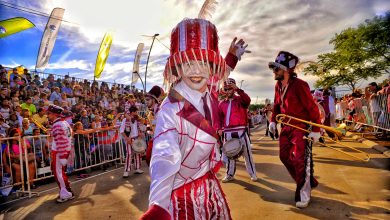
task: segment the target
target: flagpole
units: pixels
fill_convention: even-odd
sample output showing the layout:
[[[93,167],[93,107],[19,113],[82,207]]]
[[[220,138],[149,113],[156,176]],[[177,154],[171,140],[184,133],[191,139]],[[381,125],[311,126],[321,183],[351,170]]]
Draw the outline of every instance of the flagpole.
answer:
[[[143,89],[145,86],[143,81],[139,73],[138,72],[134,72],[132,73],[136,73],[138,76],[141,82],[142,86]],[[130,84],[133,85],[133,83]],[[133,77],[132,76],[132,78],[133,78]]]
[[[144,85],[144,93],[146,93],[146,82],[147,74],[148,64],[152,48],[156,37],[160,35],[157,33],[153,35],[153,38],[151,46],[149,52],[147,59],[145,74]]]
[[[133,74],[131,74],[132,76],[131,83],[131,87],[133,84]],[[133,73],[134,73],[134,72],[133,71]]]

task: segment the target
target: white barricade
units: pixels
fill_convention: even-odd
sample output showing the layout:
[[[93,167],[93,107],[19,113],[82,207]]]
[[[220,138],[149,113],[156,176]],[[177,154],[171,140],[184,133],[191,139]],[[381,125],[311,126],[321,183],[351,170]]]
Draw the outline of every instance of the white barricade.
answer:
[[[18,193],[28,193],[30,198],[33,193],[30,186],[36,181],[54,177],[50,167],[51,159],[50,153],[51,139],[48,135],[39,135],[37,136],[13,137],[0,139],[2,145],[1,152],[2,157],[0,161],[1,184],[0,189],[3,195],[7,197],[13,188],[21,186],[21,189],[16,191]],[[68,173],[87,169],[98,166],[105,166],[112,162],[118,164],[123,162],[126,154],[126,150],[120,137],[118,128],[112,129],[102,129],[96,132],[85,134],[74,133],[72,149],[68,161]]]
[[[97,166],[102,165],[109,162],[118,161],[123,161],[126,154],[124,146],[118,128],[114,128],[114,129],[98,131],[87,136],[80,134],[75,134],[74,138],[75,159],[74,167],[76,171]]]
[[[388,94],[381,94],[366,98],[356,98],[349,101],[341,101],[336,104],[336,119],[347,122],[353,124],[354,130],[361,131],[363,127],[370,127],[374,129],[373,133],[381,133],[385,131],[390,131],[390,109],[388,101],[389,99]]]
[[[259,114],[257,115],[253,115],[252,117],[252,121],[254,125],[260,124],[263,123],[263,116]]]
[[[21,138],[19,137],[0,138],[1,146],[1,161],[0,159],[1,184],[0,189],[2,196],[8,196],[11,192],[14,187],[17,187],[16,193],[28,193],[30,188],[26,189],[25,183],[32,179],[29,175],[29,171],[32,171],[34,167],[32,163],[25,163],[25,161],[29,161],[33,159],[31,154],[27,152],[29,151],[28,146],[23,143]]]

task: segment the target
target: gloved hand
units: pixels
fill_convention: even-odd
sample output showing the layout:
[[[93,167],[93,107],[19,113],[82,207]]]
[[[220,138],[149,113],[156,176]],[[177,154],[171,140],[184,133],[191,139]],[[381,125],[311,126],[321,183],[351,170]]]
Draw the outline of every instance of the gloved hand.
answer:
[[[319,141],[319,140],[321,136],[320,132],[311,132],[310,134],[309,132],[308,138],[311,138],[313,140],[313,144]]]
[[[59,159],[60,163],[62,166],[66,166],[68,161],[66,160],[68,159]]]
[[[275,134],[276,132],[276,123],[274,122],[272,122],[270,123],[268,128],[271,133]]]
[[[246,51],[246,46],[247,48],[248,44],[244,45],[245,43],[246,42],[242,39],[240,39],[237,43],[237,37],[235,37],[231,43],[229,50],[229,53],[231,53],[237,57],[239,61],[240,59],[241,61],[241,56],[245,53],[251,53],[251,51],[247,50]]]
[[[171,218],[170,213],[163,208],[157,205],[152,205],[147,211],[147,212],[142,215],[140,219],[141,220],[153,220],[157,219],[162,220],[170,220]]]

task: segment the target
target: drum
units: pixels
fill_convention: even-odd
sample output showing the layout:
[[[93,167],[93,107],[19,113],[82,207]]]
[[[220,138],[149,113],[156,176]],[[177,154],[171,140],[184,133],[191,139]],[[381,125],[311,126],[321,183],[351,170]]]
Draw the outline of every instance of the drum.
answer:
[[[243,151],[243,148],[241,140],[237,138],[232,138],[223,145],[222,152],[230,159],[238,159],[241,155]]]
[[[132,144],[132,148],[135,153],[137,153],[141,154],[145,153],[146,149],[146,142],[142,139],[138,138],[134,140]]]

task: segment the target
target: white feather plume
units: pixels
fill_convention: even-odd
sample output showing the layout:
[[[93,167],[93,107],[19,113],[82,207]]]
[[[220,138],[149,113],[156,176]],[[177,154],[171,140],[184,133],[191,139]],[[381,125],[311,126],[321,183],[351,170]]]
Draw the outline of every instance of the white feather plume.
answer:
[[[212,17],[212,13],[215,12],[216,8],[216,5],[219,3],[215,0],[205,0],[204,4],[203,4],[201,9],[198,15],[198,18],[201,19],[206,19],[206,20],[211,18]]]

